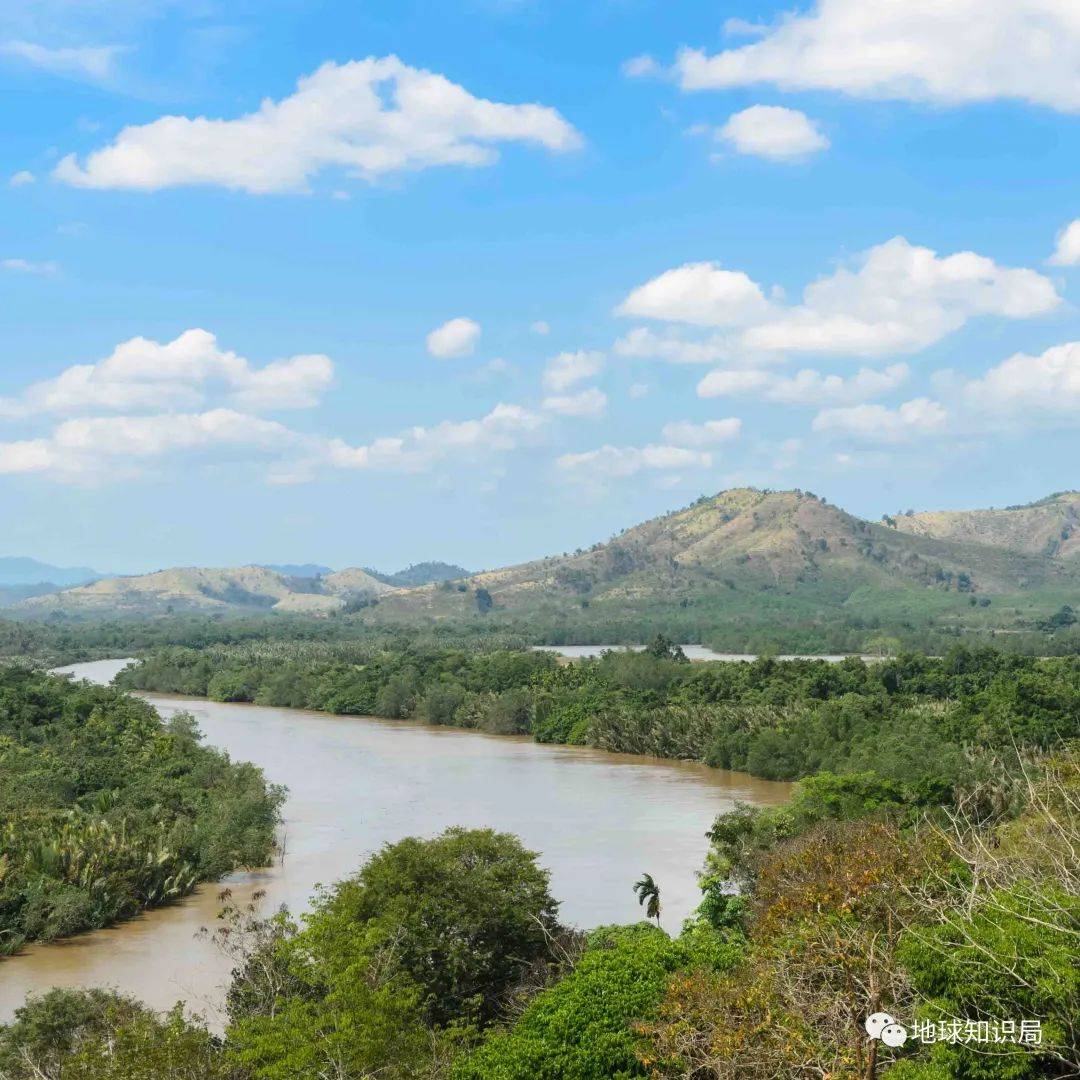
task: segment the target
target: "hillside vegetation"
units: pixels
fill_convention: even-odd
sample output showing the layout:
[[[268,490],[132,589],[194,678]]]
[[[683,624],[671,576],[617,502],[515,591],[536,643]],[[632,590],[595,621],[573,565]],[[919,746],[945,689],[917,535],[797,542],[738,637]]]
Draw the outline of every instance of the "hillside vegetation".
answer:
[[[750,640],[757,630],[815,627],[821,634],[838,627],[897,630],[933,627],[955,631],[1032,628],[1066,605],[1080,608],[1080,562],[1055,549],[1032,553],[1024,545],[994,544],[956,536],[939,536],[861,520],[809,493],[737,489],[702,499],[684,509],[630,528],[607,542],[564,555],[474,575],[467,583],[446,583],[385,595],[366,617],[377,624],[473,617],[528,620],[536,627],[560,626],[564,640],[596,640],[589,628],[603,627],[620,642],[628,625],[646,626],[691,641],[729,641],[732,630]]]
[[[985,510],[927,512],[915,514],[900,514],[887,520],[897,530],[913,535],[997,547],[1031,555],[1058,556],[1069,559],[1080,557],[1080,492],[1073,491],[1056,494],[1027,505]]]

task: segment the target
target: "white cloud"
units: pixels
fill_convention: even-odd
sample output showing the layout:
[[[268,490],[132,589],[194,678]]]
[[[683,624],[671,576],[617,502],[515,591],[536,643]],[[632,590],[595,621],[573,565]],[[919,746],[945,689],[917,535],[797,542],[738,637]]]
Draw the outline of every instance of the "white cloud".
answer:
[[[782,107],[755,105],[731,116],[727,122],[717,133],[718,138],[741,154],[757,156],[775,161],[790,162],[802,160],[829,147],[829,141],[803,112]]]
[[[54,172],[59,179],[83,187],[152,190],[178,185],[213,184],[257,194],[308,191],[311,179],[326,168],[339,168],[370,181],[389,174],[443,165],[485,166],[498,160],[497,143],[511,141],[534,143],[553,151],[568,151],[581,145],[580,135],[553,109],[535,104],[509,105],[478,98],[443,76],[406,65],[395,56],[336,64],[329,62],[299,81],[295,93],[277,102],[266,99],[257,111],[233,120],[164,116],[149,124],[125,127],[111,144],[91,153],[81,164],[73,154],[63,159]]]
[[[826,375],[811,369],[804,369],[790,377],[773,372],[721,369],[710,372],[698,383],[697,394],[702,397],[753,397],[772,402],[791,404],[859,403],[891,392],[910,379],[910,367],[899,362],[880,371],[864,367],[847,379],[834,374]]]
[[[542,406],[546,411],[569,417],[586,418],[597,418],[603,415],[607,406],[607,396],[597,388],[590,388],[576,394],[550,396],[543,399]]]
[[[1080,219],[1076,219],[1067,225],[1058,236],[1055,251],[1048,261],[1053,265],[1062,266],[1073,266],[1080,265]]]
[[[738,418],[727,418],[716,420],[709,420],[699,424],[688,421],[669,422],[662,429],[663,438],[672,444],[697,447],[729,442],[739,438],[742,430],[742,420]]]
[[[650,77],[662,73],[662,67],[651,55],[641,54],[623,62],[622,71],[625,76],[632,78]]]
[[[640,382],[631,384],[628,391],[629,395],[631,399],[639,400],[648,396],[650,389],[648,385]]]
[[[1001,414],[1011,414],[1019,419],[1038,419],[1032,414],[1067,414],[1080,421],[1080,342],[1069,342],[1048,349],[1036,357],[1019,352],[988,371],[982,378],[970,381],[962,390],[967,402],[978,409]]]
[[[107,483],[137,478],[167,458],[205,454],[218,461],[224,452],[232,463],[256,462],[267,467],[267,478],[273,482],[302,482],[328,469],[422,472],[443,461],[487,463],[492,454],[513,450],[544,425],[544,418],[517,405],[499,404],[480,420],[446,421],[427,427],[415,426],[396,436],[378,438],[367,444],[353,446],[343,440],[298,432],[278,422],[225,408],[196,413],[160,413],[153,415],[78,418],[62,422],[47,436],[0,444],[0,474],[34,474],[66,483]]]
[[[471,318],[459,317],[450,320],[428,334],[426,340],[427,349],[430,355],[441,359],[465,357],[473,354],[482,332],[481,326]]]
[[[335,467],[350,469],[377,469],[420,472],[448,457],[482,459],[490,453],[510,451],[518,447],[524,439],[543,426],[543,418],[519,405],[500,403],[481,419],[457,422],[446,421],[430,427],[415,426],[398,436],[381,438],[369,444],[353,447],[341,440],[333,440],[328,444],[326,456],[328,463]]]
[[[56,274],[59,268],[55,262],[49,261],[41,261],[37,262],[15,257],[3,259],[0,263],[3,269],[13,272],[41,276],[52,276]]]
[[[0,399],[0,416],[17,417],[53,413],[63,414],[97,410],[191,408],[200,405],[210,384],[220,384],[231,403],[256,412],[313,407],[333,380],[334,368],[329,358],[322,355],[299,355],[255,368],[234,352],[220,349],[214,334],[194,328],[163,344],[140,336],[122,343],[106,358],[96,363],[71,366],[54,378],[33,384],[18,398]]]
[[[169,414],[135,417],[97,417],[64,421],[49,437],[0,444],[0,474],[45,474],[60,480],[112,480],[136,476],[146,461],[179,452],[193,452],[232,447],[270,451],[279,450],[296,442],[300,437],[281,424],[224,408],[197,414]]]
[[[615,341],[613,349],[617,355],[636,358],[660,359],[679,364],[708,364],[733,358],[734,344],[730,335],[715,334],[703,341],[688,340],[671,333],[658,334],[650,328],[638,327]]]
[[[604,356],[601,352],[582,350],[574,352],[562,352],[548,360],[543,375],[543,386],[548,392],[557,393],[565,391],[578,383],[594,377],[603,370]]]
[[[124,50],[117,46],[81,47],[48,47],[28,41],[12,40],[0,43],[0,54],[54,74],[99,81],[107,79],[114,73],[116,57]]]
[[[926,101],[953,105],[1010,98],[1071,112],[1080,110],[1080,7],[1072,0],[855,0],[819,0],[810,14],[785,16],[760,40],[710,56],[700,50],[684,49],[675,63],[684,90],[718,89],[769,83],[786,90],[827,89],[863,98]]]
[[[697,326],[731,326],[731,330],[697,343],[636,329],[615,345],[622,355],[658,355],[675,362],[736,362],[740,366],[754,366],[786,352],[883,356],[921,350],[962,327],[970,318],[987,315],[1018,319],[1052,312],[1062,302],[1052,282],[1032,269],[1002,267],[990,258],[968,251],[945,256],[897,237],[863,252],[850,267],[845,266],[805,287],[801,305],[784,305],[779,295],[771,304],[746,274],[721,270],[713,263],[691,264],[666,272],[634,290],[617,311]]]
[[[1031,269],[1002,267],[987,257],[968,251],[942,257],[928,248],[915,246],[898,236],[863,253],[855,269],[842,268],[806,287],[802,305],[789,308],[745,331],[742,343],[753,349],[823,353],[880,355],[921,350],[961,327],[971,317],[985,314],[1020,319],[1047,313],[1061,304],[1052,282]]]
[[[743,272],[722,269],[716,262],[691,263],[665,272],[633,290],[616,310],[617,315],[642,317],[709,327],[739,325],[760,316],[766,309],[767,303],[761,289]]]
[[[537,320],[531,324],[530,329],[532,333],[542,336],[547,336],[550,332],[550,326],[545,320]]]
[[[20,170],[12,175],[9,180],[9,187],[16,188],[29,185],[35,183],[35,177],[33,173],[28,170]]]
[[[605,445],[595,450],[580,453],[563,455],[555,461],[558,468],[573,477],[587,481],[632,476],[644,470],[659,471],[688,468],[708,468],[713,464],[710,453],[676,446],[650,444],[644,447],[619,447]]]
[[[941,432],[948,422],[948,413],[940,403],[927,398],[917,398],[904,403],[894,410],[878,404],[868,404],[822,410],[812,422],[813,431],[851,436],[860,441],[872,443],[896,443]]]

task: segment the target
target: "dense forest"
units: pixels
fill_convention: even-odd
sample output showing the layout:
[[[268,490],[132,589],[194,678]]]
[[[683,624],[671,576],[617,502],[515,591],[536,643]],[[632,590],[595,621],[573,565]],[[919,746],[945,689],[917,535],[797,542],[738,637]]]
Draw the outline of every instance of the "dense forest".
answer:
[[[184,896],[199,882],[217,879],[237,866],[265,865],[272,850],[283,792],[267,784],[260,771],[251,765],[234,763],[218,750],[202,745],[192,718],[180,715],[165,723],[147,703],[121,692],[18,668],[0,669],[0,953],[15,952],[25,941],[53,939],[100,926]]]
[[[824,770],[847,772],[872,769],[931,800],[944,797],[958,783],[979,777],[984,757],[1009,749],[1015,741],[1041,749],[1080,735],[1080,657],[1039,659],[957,648],[939,659],[913,654],[870,664],[854,658],[839,662],[761,659],[752,663],[686,663],[677,647],[659,638],[643,653],[610,652],[597,659],[564,664],[549,653],[520,650],[400,649],[392,651],[353,645],[283,643],[159,651],[119,676],[124,687],[350,714],[408,718],[502,734],[531,734],[537,741],[588,745],[609,750],[701,761],[770,779],[793,780]]]

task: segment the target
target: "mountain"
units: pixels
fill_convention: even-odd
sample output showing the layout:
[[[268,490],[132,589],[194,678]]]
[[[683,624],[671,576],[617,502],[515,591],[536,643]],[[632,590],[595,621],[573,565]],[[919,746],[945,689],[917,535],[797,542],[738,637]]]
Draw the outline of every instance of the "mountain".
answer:
[[[1065,493],[1016,509],[925,513],[867,522],[808,492],[740,489],[723,492],[634,527],[587,549],[472,575],[446,564],[421,564],[397,575],[379,575],[357,567],[306,578],[256,566],[213,570],[190,568],[99,581],[51,595],[23,599],[15,608],[35,615],[49,612],[155,614],[171,611],[284,611],[322,615],[341,610],[360,612],[364,623],[417,626],[445,620],[494,623],[504,620],[539,638],[594,640],[610,629],[622,640],[640,640],[655,626],[695,641],[723,630],[836,626],[867,632],[934,627],[953,633],[1037,628],[1067,604],[1080,610],[1080,558],[1076,557],[1080,496]],[[436,572],[453,576],[415,586],[410,583]]]
[[[311,578],[316,578],[333,572],[332,568],[318,564],[307,563],[303,564],[260,564],[262,568],[274,571],[288,577]]]
[[[414,564],[396,573],[388,574],[367,568],[367,572],[380,581],[397,587],[408,588],[450,580],[456,580],[470,576],[470,572],[463,567],[438,561],[428,561]]]
[[[1080,557],[1080,491],[1058,493],[1029,504],[998,509],[959,511],[941,511],[899,515],[883,519],[898,531],[912,535],[1002,548],[1027,554],[1075,558]]]
[[[100,578],[104,575],[88,567],[62,567],[49,564],[27,557],[10,557],[0,557],[0,586],[27,586],[49,584],[63,587],[83,584]]]
[[[295,577],[259,566],[222,569],[176,568],[144,575],[106,579],[50,595],[28,598],[13,606],[20,610],[37,614],[55,611],[77,614],[130,614],[147,615],[177,612],[229,610],[269,610],[323,615],[392,591],[392,587],[377,581],[361,569],[348,569],[316,578]]]
[[[733,620],[853,618],[871,623],[892,618],[917,622],[945,615],[958,625],[974,620],[970,608],[985,608],[997,598],[1014,598],[1016,612],[1048,613],[1068,598],[1080,599],[1080,559],[1069,559],[1070,540],[1052,551],[1046,541],[1022,544],[978,530],[919,527],[920,515],[890,523],[868,523],[808,492],[773,492],[744,488],[704,497],[688,507],[634,526],[608,541],[577,552],[473,575],[467,583],[432,585],[387,595],[370,616],[377,621],[474,615],[488,603],[475,592],[486,589],[495,610],[536,619],[569,620],[580,626],[585,609],[594,622],[681,611],[684,623],[705,627]],[[1072,512],[1066,508],[1030,508],[1033,515],[1055,521]]]

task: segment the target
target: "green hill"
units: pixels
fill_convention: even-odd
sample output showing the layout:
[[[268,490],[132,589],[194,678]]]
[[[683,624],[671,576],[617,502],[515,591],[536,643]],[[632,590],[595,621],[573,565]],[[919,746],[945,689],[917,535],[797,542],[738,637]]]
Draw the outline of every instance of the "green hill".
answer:
[[[32,614],[62,613],[116,615],[154,615],[174,612],[253,611],[273,611],[323,615],[345,608],[351,601],[370,598],[393,591],[392,587],[377,581],[364,571],[356,568],[331,573],[319,578],[293,577],[258,565],[224,569],[176,568],[138,576],[111,578],[45,596],[32,597],[14,605],[15,609]]]
[[[759,648],[783,641],[786,647],[857,649],[875,633],[914,636],[930,628],[948,634],[1041,632],[1069,622],[1048,622],[1067,605],[1080,610],[1080,561],[1073,522],[1080,519],[1080,496],[1067,493],[1014,509],[927,513],[867,522],[806,491],[729,490],[633,527],[586,550],[489,571],[458,576],[413,587],[396,587],[357,567],[313,578],[293,577],[262,567],[213,570],[186,567],[137,577],[115,578],[22,601],[16,608],[30,614],[140,614],[273,611],[323,616],[346,611],[368,626],[418,628],[442,624],[466,629],[507,627],[535,641],[640,642],[658,630],[681,639]]]
[[[942,511],[900,515],[887,519],[895,529],[908,534],[1002,548],[1026,554],[1075,558],[1080,556],[1080,491],[1059,493],[1030,504],[999,509],[960,511]]]
[[[847,620],[869,626],[1024,626],[1046,616],[1071,599],[1080,602],[1080,562],[1058,552],[1031,551],[964,534],[941,535],[864,521],[812,494],[798,491],[768,492],[745,488],[727,491],[636,526],[586,550],[474,575],[465,583],[442,583],[386,595],[368,617],[379,622],[450,619],[480,615],[487,598],[477,599],[477,589],[485,590],[493,605],[485,617],[512,616],[532,624],[628,626],[635,618],[651,627],[664,619],[706,636],[715,626]]]

